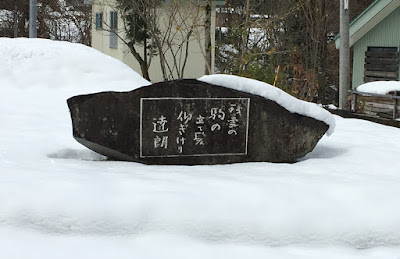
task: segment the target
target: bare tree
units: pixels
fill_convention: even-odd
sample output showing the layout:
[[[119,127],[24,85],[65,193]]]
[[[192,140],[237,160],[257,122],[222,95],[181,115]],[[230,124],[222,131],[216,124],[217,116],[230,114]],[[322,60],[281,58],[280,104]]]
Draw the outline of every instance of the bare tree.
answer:
[[[48,38],[82,43],[88,45],[91,43],[91,7],[83,4],[83,1],[77,0],[38,0],[38,37],[43,38]],[[2,0],[0,3],[0,12],[4,15],[0,15],[0,36],[13,37],[28,37],[29,1],[21,0]]]
[[[206,0],[205,5],[205,20],[204,25],[205,45],[205,54],[204,52],[206,64],[206,69],[205,74],[207,75],[212,74],[211,68],[212,52],[211,31],[211,20],[212,4],[211,0]]]
[[[217,55],[217,69],[222,72],[235,74],[255,78],[273,84],[274,82],[280,87],[299,98],[311,101],[326,102],[327,91],[332,92],[330,85],[337,85],[338,52],[333,45],[333,36],[338,32],[339,8],[339,1],[313,0],[284,0],[280,1],[270,0],[228,0],[227,5],[219,8],[222,23],[218,32]],[[353,17],[366,8],[373,0],[355,0],[350,2]]]
[[[121,30],[114,30],[107,22],[103,21],[105,31],[114,32],[128,48],[140,66],[143,77],[150,80],[149,69],[154,56],[158,56],[159,64],[164,80],[170,80],[184,77],[185,71],[190,53],[190,48],[195,44],[200,48],[206,61],[209,70],[211,66],[211,60],[206,59],[208,52],[211,48],[207,44],[212,45],[209,43],[201,44],[205,39],[207,23],[206,17],[207,13],[204,2],[200,0],[177,0],[165,2],[160,0],[115,0],[116,5],[106,1],[103,7],[110,6],[114,6],[119,13],[124,25]],[[139,50],[143,47],[143,52]]]
[[[92,16],[91,5],[87,5],[81,0],[69,0],[62,3],[60,12],[61,16],[61,21],[58,21],[58,26],[64,26],[68,28],[69,33],[70,37],[69,41],[78,42],[90,46],[91,44],[91,38]],[[64,30],[58,30],[62,32]]]

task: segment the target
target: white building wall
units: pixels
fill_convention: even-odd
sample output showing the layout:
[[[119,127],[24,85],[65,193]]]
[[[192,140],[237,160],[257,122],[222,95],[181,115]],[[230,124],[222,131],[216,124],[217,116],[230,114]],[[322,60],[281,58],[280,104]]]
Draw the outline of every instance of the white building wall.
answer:
[[[113,3],[108,0],[95,0],[92,6],[93,16],[92,43],[92,47],[123,62],[141,75],[141,72],[139,64],[130,52],[129,48],[124,44],[122,40],[118,38],[118,48],[114,49],[110,48],[109,39],[110,32],[103,30],[96,30],[95,21],[96,13],[103,12],[103,26],[105,29],[110,22],[110,11],[114,11],[111,7]],[[183,78],[197,78],[204,75],[206,66],[204,56],[205,51],[204,46],[204,31],[202,28],[201,31],[194,34],[189,43],[189,54],[186,65]],[[159,55],[152,57],[149,72],[150,78],[152,82],[164,81],[161,69]],[[215,41],[215,22],[216,14],[215,11],[212,14],[211,28],[212,46],[212,62],[211,66],[213,72],[214,71]],[[119,34],[123,36],[123,22],[120,16],[118,18],[118,22]],[[143,47],[139,46],[136,46],[138,53],[143,54]],[[166,22],[167,17],[160,17],[161,25]],[[172,55],[167,55],[166,58],[171,64],[172,60]],[[177,78],[177,74],[175,72],[173,77]],[[212,9],[215,10],[215,5]]]
[[[94,1],[92,7],[93,20],[92,31],[92,47],[102,52],[103,53],[120,60],[123,58],[122,52],[123,54],[124,45],[120,39],[118,39],[118,49],[110,48],[110,32],[105,29],[103,30],[97,30],[95,24],[96,13],[103,13],[103,28],[107,28],[106,24],[110,25],[110,12],[115,10],[110,7],[110,6],[99,3],[99,1]],[[118,19],[119,25],[118,23],[118,28],[123,28],[123,25],[121,19]]]

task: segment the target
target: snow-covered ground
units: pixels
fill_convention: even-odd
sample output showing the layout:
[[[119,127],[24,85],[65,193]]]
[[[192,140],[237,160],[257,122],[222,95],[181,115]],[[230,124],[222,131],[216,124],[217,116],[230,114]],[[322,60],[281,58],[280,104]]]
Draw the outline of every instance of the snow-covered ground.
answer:
[[[83,147],[74,140],[66,99],[77,94],[107,90],[129,90],[148,83],[124,65],[89,48],[78,44],[22,39],[0,39],[0,258],[36,258],[40,259],[67,258],[172,258],[230,258],[319,258],[400,258],[400,174],[398,161],[400,153],[400,129],[380,125],[365,121],[336,117],[336,128],[334,134],[322,138],[314,151],[295,164],[251,163],[211,166],[149,166],[136,163],[103,161],[102,157]]]

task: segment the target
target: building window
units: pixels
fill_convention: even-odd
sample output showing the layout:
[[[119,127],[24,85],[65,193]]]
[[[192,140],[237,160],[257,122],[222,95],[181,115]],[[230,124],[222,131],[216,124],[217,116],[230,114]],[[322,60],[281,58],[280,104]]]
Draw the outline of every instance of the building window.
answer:
[[[118,17],[117,12],[113,11],[111,11],[110,14],[110,48],[118,48],[118,38],[116,32],[117,34],[118,28]]]
[[[96,30],[101,30],[103,27],[103,13],[96,13],[96,18],[95,22]]]

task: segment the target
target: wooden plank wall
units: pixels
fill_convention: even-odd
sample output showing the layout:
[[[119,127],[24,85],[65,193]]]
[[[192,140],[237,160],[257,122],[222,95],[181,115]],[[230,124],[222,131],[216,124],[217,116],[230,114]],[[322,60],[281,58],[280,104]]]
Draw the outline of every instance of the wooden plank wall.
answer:
[[[399,52],[397,47],[369,47],[365,53],[364,78],[365,83],[369,82],[378,81],[396,81],[399,77],[398,73],[399,69]]]
[[[372,97],[359,96],[358,99],[358,110],[357,112],[369,115],[370,116],[383,117],[381,118],[393,119],[394,100],[387,98],[376,97],[370,96]],[[400,118],[400,109],[398,109],[396,114],[396,118]]]

